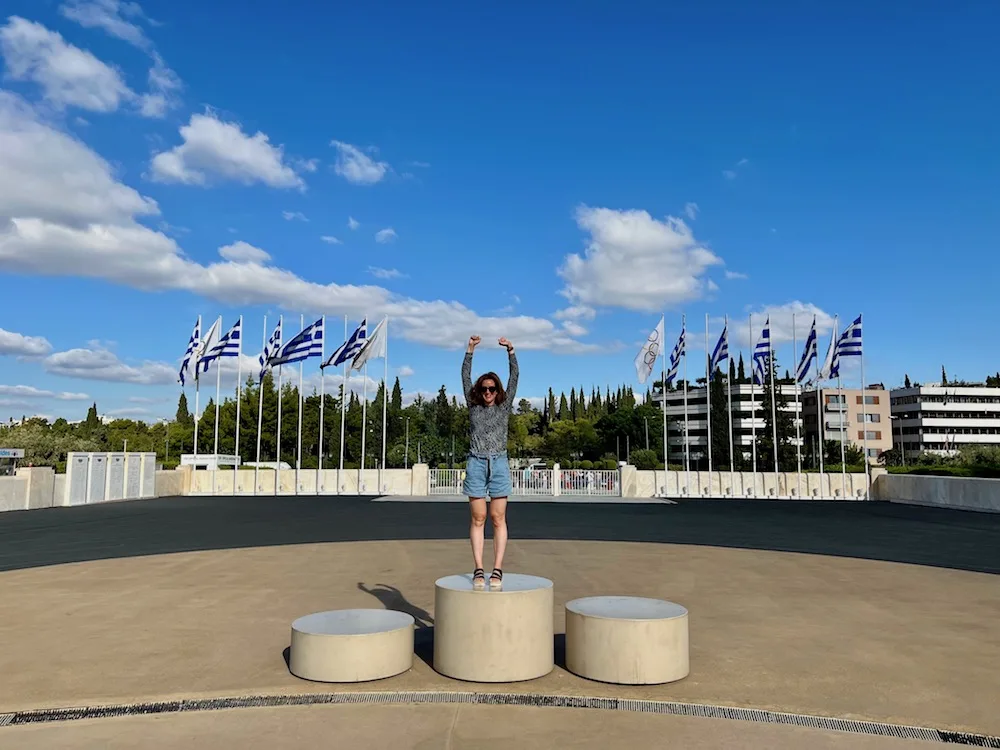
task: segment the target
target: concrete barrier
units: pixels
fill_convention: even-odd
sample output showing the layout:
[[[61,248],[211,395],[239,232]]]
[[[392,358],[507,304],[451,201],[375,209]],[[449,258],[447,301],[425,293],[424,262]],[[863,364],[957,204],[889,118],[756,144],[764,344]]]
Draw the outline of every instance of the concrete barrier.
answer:
[[[633,471],[634,477],[622,483],[624,497],[717,498],[762,499],[786,499],[827,500],[831,499],[864,500],[866,480],[865,474],[817,473],[779,473],[760,471],[755,474],[751,472],[707,471]],[[872,481],[884,469],[872,468]]]
[[[878,477],[873,486],[873,499],[898,503],[951,508],[984,512],[1000,512],[1000,479],[951,477],[905,474],[885,474]]]

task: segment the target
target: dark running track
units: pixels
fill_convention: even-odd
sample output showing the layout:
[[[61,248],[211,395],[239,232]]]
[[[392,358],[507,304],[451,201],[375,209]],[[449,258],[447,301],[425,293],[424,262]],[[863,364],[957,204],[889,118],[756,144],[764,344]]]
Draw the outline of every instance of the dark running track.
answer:
[[[704,545],[810,553],[909,563],[1000,574],[1000,515],[871,502],[747,501],[689,501],[676,504],[584,504],[531,502],[519,504],[513,500],[508,512],[512,538],[652,542]],[[0,571],[84,561],[188,551],[324,542],[420,539],[464,539],[467,535],[467,511],[463,503],[405,502],[378,502],[356,497],[178,497],[67,508],[0,513]]]

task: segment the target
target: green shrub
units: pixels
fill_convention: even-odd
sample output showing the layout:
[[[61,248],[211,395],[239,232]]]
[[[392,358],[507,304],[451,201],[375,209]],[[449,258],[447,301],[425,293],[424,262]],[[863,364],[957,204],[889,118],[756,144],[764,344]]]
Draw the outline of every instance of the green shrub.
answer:
[[[631,462],[638,470],[651,470],[655,468],[658,463],[658,457],[655,451],[646,449],[639,449],[641,450],[632,451],[630,456]]]
[[[580,468],[584,470],[594,470],[594,462],[589,460],[584,460],[580,462]]]

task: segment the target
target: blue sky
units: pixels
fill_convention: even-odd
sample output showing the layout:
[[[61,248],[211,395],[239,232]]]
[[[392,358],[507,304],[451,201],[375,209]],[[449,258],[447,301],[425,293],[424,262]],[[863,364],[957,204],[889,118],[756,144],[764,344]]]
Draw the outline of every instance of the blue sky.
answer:
[[[458,388],[461,348],[473,332],[487,340],[475,368],[505,369],[497,337],[512,338],[522,363],[521,396],[540,397],[548,389],[636,382],[632,358],[664,312],[668,339],[675,339],[686,313],[692,352],[689,377],[700,368],[706,313],[714,345],[724,314],[732,319],[732,351],[746,346],[747,314],[771,315],[782,365],[791,367],[791,314],[802,338],[815,312],[825,348],[835,314],[842,325],[864,312],[867,381],[934,380],[945,363],[950,376],[978,379],[1000,368],[989,342],[999,225],[993,39],[1000,8],[983,1],[948,10],[935,3],[769,3],[765,10],[737,2],[527,5],[371,3],[331,6],[309,2],[262,3],[124,2],[117,0],[5,0],[0,26],[0,263],[6,302],[0,325],[0,417],[34,414],[79,418],[94,398],[103,413],[152,418],[172,414],[178,391],[176,369],[197,315],[229,325],[244,314],[247,357],[257,357],[264,316],[285,315],[286,326],[327,314],[335,344],[344,319],[390,317],[389,368],[408,394]]]

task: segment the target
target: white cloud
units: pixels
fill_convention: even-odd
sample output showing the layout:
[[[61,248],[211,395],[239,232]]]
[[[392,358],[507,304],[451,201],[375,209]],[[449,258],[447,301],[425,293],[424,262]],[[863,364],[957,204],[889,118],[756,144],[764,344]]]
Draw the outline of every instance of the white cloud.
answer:
[[[105,413],[109,416],[117,418],[131,418],[149,416],[153,415],[154,412],[147,407],[126,407],[122,408],[112,409]]]
[[[431,166],[430,163],[423,161],[409,161],[410,166],[417,168],[428,168]]]
[[[283,218],[287,221],[293,221],[297,220],[299,221],[308,222],[308,218],[301,212],[297,211],[290,211],[286,210],[282,212]]]
[[[150,43],[143,29],[136,23],[128,18],[141,20],[144,16],[139,3],[117,0],[69,0],[59,8],[63,16],[87,28],[100,28],[110,35],[123,40],[141,49],[149,49]]]
[[[693,202],[686,203],[684,208],[684,212],[690,220],[694,221],[697,217],[699,210],[698,204]]]
[[[723,170],[722,174],[726,179],[730,180],[734,180],[737,176],[736,171],[727,169],[728,170]]]
[[[324,235],[320,237],[320,240],[327,244],[334,245],[342,244],[341,240],[334,236],[330,235]]]
[[[11,356],[34,357],[44,356],[52,350],[52,346],[48,340],[42,337],[28,336],[0,328],[0,356]]]
[[[376,243],[385,244],[393,242],[398,236],[396,232],[393,228],[385,228],[376,232],[375,237]]]
[[[707,289],[705,274],[709,268],[723,261],[696,240],[687,225],[679,218],[669,217],[664,221],[655,220],[647,212],[639,210],[622,211],[582,206],[577,210],[576,221],[590,236],[584,256],[573,254],[567,256],[558,273],[567,283],[561,293],[575,305],[615,307],[651,312],[701,298]]]
[[[237,242],[219,248],[219,255],[225,259],[237,263],[248,263],[263,264],[269,261],[271,257],[267,252],[261,249],[242,241]]]
[[[334,140],[330,145],[338,148],[338,156],[334,168],[335,172],[353,184],[364,185],[371,185],[380,182],[390,169],[388,163],[374,160],[354,145]]]
[[[737,167],[742,166],[748,163],[748,159],[746,158],[741,158],[737,163]]]
[[[168,110],[176,106],[180,102],[176,94],[182,87],[181,81],[174,71],[167,67],[160,56],[154,51],[153,55],[154,65],[149,69],[148,78],[149,92],[141,97],[141,114],[147,117],[158,118],[164,117]]]
[[[137,217],[160,214],[156,203],[116,180],[110,165],[78,140],[41,120],[32,108],[15,95],[0,91],[0,273],[92,278],[147,291],[183,291],[230,306],[260,305],[339,316],[365,314],[372,318],[385,314],[392,318],[393,334],[409,341],[439,348],[460,349],[473,332],[490,339],[508,336],[523,350],[544,350],[560,353],[607,351],[607,345],[585,344],[575,339],[550,320],[525,316],[504,317],[484,316],[455,301],[404,298],[378,286],[312,282],[284,269],[258,263],[226,260],[202,265],[186,255],[175,239],[139,223]],[[186,340],[189,330],[178,333]],[[171,384],[176,376],[171,366]]]
[[[128,402],[138,404],[153,404],[166,403],[169,399],[158,397],[130,396],[127,400]]]
[[[563,328],[572,336],[579,337],[588,334],[588,329],[573,320],[563,320]]]
[[[816,315],[817,335],[829,334],[833,329],[834,317],[813,304],[799,301],[794,301],[779,305],[771,305],[749,311],[747,315],[752,315],[754,341],[759,338],[761,330],[766,320],[770,318],[770,334],[772,342],[776,345],[791,343],[793,339],[792,315],[795,317],[795,332],[800,348],[812,324],[813,316]],[[749,316],[739,321],[729,318],[735,338],[741,346],[750,347]],[[825,350],[820,343],[820,357],[824,356]]]
[[[740,280],[747,279],[748,275],[744,273],[728,270],[727,269],[724,273],[726,280]]]
[[[297,169],[304,172],[314,173],[318,170],[319,164],[319,159],[314,158],[308,159],[293,158],[292,162]]]
[[[32,398],[50,398],[62,401],[82,401],[89,400],[90,396],[84,393],[64,392],[56,392],[37,388],[33,386],[21,385],[0,385],[0,395],[6,396],[10,396],[21,399]]]
[[[566,320],[593,320],[596,316],[596,310],[590,307],[583,305],[572,306],[558,311],[554,314],[555,319]],[[518,303],[519,298],[515,298]]]
[[[272,146],[267,135],[259,131],[252,136],[245,134],[239,124],[220,120],[210,114],[194,114],[187,125],[180,127],[180,134],[184,142],[170,150],[156,154],[152,161],[152,176],[154,180],[206,186],[213,178],[238,182],[247,185],[259,182],[277,188],[305,188],[304,182],[284,160],[283,146]]]
[[[717,283],[712,279],[708,279],[706,286],[708,291],[713,292],[718,291],[719,287]]]
[[[352,231],[359,228],[360,224],[357,220],[352,217],[348,217],[348,226]]]
[[[50,354],[43,362],[46,371],[53,374],[82,379],[149,385],[173,384],[177,381],[177,369],[163,362],[145,362],[137,366],[129,365],[123,362],[111,351],[101,348],[78,348]]]
[[[409,377],[414,375],[415,373],[414,369],[408,365],[404,365],[399,368],[398,373],[398,377]]]
[[[73,106],[96,112],[112,112],[118,109],[121,101],[134,99],[134,94],[125,83],[119,71],[103,62],[90,53],[67,43],[59,33],[51,31],[41,24],[13,16],[6,26],[0,27],[0,48],[6,61],[7,75],[14,80],[31,81],[41,86],[45,98],[58,107]]]
[[[368,271],[377,278],[386,280],[389,279],[403,278],[405,276],[398,269],[387,269],[369,266]]]

